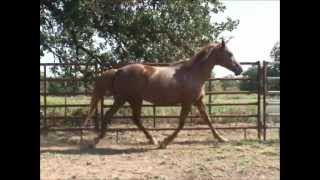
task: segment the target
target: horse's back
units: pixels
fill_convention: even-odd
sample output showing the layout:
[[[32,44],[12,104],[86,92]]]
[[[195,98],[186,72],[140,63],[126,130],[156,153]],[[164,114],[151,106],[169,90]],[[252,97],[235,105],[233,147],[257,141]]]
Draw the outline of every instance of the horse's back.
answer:
[[[148,79],[152,74],[154,70],[155,69],[151,66],[147,66],[149,67],[145,68],[146,65],[138,64],[132,64],[124,66],[118,69],[117,75],[115,79],[114,86],[115,89],[118,94],[122,96],[137,96],[141,91],[147,84]]]
[[[118,69],[117,75],[115,81],[115,86],[116,92],[118,92],[120,96],[124,96],[137,97],[143,98],[146,96],[151,96],[155,97],[157,94],[161,94],[160,91],[168,91],[173,88],[170,87],[172,83],[174,71],[169,68],[171,67],[162,67],[152,66],[140,64],[131,64]]]

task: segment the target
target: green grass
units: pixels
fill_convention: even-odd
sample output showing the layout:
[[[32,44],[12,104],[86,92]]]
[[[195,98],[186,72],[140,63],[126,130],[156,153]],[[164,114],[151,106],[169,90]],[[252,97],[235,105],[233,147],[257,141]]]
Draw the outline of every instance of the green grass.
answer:
[[[251,95],[212,95],[211,98],[211,102],[214,103],[237,103],[252,102],[256,102],[258,97],[254,94]],[[66,97],[56,96],[47,96],[47,104],[49,105],[64,104],[66,99],[66,104],[85,104],[90,102],[90,97],[88,96],[76,96]],[[110,98],[105,98],[105,104],[112,104],[113,100]],[[208,103],[209,101],[209,97],[208,95],[204,97],[204,102]],[[40,95],[40,100],[41,104],[44,104],[44,97]]]
[[[47,105],[61,105],[65,104],[65,103],[69,105],[74,104],[90,104],[90,97],[83,96],[67,97],[47,96]],[[248,102],[249,103],[257,101],[255,95],[232,95],[228,96],[224,95],[219,95],[212,97],[212,103],[244,103]],[[212,106],[211,109],[212,114],[219,114],[238,113],[242,114],[247,113],[253,113],[257,110],[255,106]],[[156,107],[156,115],[177,115],[180,111],[180,107]],[[48,114],[52,113],[56,114],[64,115],[64,107],[61,108],[48,108],[47,110]],[[71,115],[74,113],[79,113],[78,109],[82,109],[83,111],[87,111],[87,106],[82,108],[67,108],[67,115]],[[142,111],[142,115],[153,115],[153,107],[144,107]],[[120,115],[125,115],[132,112],[129,108],[121,108],[117,114]],[[113,100],[111,99],[105,99],[103,104],[112,104]],[[207,95],[204,99],[205,103],[209,103],[209,98]],[[45,104],[44,103],[43,97],[41,97],[41,105]],[[197,113],[197,110],[194,106],[193,113]],[[144,103],[147,104],[147,102]]]
[[[246,115],[252,115],[257,113],[257,106],[253,105],[248,106],[211,106],[211,115],[233,115],[237,114]],[[250,103],[257,102],[257,97],[256,93],[251,95],[212,95],[211,99],[211,103]],[[47,96],[47,105],[63,105],[64,103],[69,104],[90,104],[90,97],[88,96],[59,97],[56,96]],[[80,116],[84,118],[88,110],[88,107],[81,107],[67,108],[61,107],[63,108],[47,108],[47,116],[64,116],[66,112],[67,117],[76,116]],[[181,107],[156,107],[156,116],[164,116],[166,115],[171,116],[178,116],[180,112]],[[257,118],[214,118],[218,122],[254,122]],[[131,108],[120,108],[116,115],[117,116],[126,116],[131,115]],[[144,107],[142,110],[142,116],[153,116],[153,107]],[[278,112],[279,107],[269,107],[267,112]],[[104,104],[112,104],[113,100],[110,98],[105,98]],[[199,115],[198,110],[193,106],[191,114],[194,115]],[[209,96],[205,96],[204,101],[205,103],[209,103]],[[44,99],[41,95],[41,104],[44,105]],[[207,107],[207,112],[209,112],[209,107]],[[150,103],[144,102],[145,105]],[[106,107],[104,111],[108,111]]]

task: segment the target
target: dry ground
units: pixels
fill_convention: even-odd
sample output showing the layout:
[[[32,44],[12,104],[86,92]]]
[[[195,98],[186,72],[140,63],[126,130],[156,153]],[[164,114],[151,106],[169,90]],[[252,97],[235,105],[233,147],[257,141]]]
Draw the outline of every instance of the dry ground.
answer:
[[[115,134],[110,133],[94,150],[84,150],[80,151],[77,145],[78,137],[63,133],[50,133],[48,137],[42,137],[40,150],[41,162],[41,179],[115,179],[172,179],[176,180],[185,179],[224,179],[250,179],[254,180],[263,179],[270,180],[279,179],[279,146],[278,133],[276,130],[269,133],[268,141],[264,142],[260,142],[256,140],[256,130],[250,130],[247,134],[247,140],[243,140],[243,131],[228,131],[221,132],[228,138],[232,140],[227,143],[219,143],[214,139],[209,131],[181,131],[173,143],[163,150],[157,149],[157,146],[146,144],[146,140],[141,132],[126,132],[120,136],[118,145],[115,140]],[[151,132],[158,140],[161,140],[173,131],[164,131],[160,132]]]

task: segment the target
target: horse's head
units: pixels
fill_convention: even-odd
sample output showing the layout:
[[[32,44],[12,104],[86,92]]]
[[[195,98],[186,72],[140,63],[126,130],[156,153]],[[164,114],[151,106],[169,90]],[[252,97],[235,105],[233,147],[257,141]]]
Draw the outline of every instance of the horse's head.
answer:
[[[222,43],[218,44],[214,49],[214,57],[216,61],[216,64],[224,67],[235,73],[235,75],[238,75],[242,73],[242,68],[238,62],[235,59],[233,55],[228,49],[225,44],[224,40],[222,40]]]

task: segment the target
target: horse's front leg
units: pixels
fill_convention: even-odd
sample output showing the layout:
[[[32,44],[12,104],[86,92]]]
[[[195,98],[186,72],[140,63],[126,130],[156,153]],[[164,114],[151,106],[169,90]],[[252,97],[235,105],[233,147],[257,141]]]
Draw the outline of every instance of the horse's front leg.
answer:
[[[202,117],[206,123],[207,123],[211,130],[214,137],[216,138],[221,142],[227,142],[228,140],[218,133],[218,132],[212,125],[209,117],[205,109],[205,106],[202,100],[202,98],[201,98],[197,101],[196,101],[195,105],[196,105]]]
[[[180,113],[179,124],[177,129],[169,136],[163,140],[160,144],[159,148],[161,149],[165,149],[168,144],[174,139],[182,128],[183,128],[185,121],[186,118],[191,109],[191,105],[182,105],[182,108]]]

